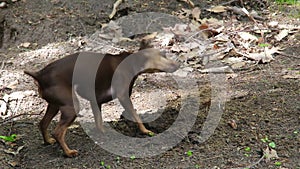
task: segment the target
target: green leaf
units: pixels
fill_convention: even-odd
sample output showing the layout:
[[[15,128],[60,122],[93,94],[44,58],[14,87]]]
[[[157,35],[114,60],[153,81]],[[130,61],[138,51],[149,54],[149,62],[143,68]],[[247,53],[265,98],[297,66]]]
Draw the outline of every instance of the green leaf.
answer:
[[[245,153],[244,155],[247,157],[251,156],[250,155]]]
[[[251,151],[251,148],[249,147],[245,147],[245,151]]]
[[[131,157],[130,155],[130,159],[133,160],[136,158],[133,154]]]
[[[104,161],[101,161],[100,164],[102,166],[106,165],[105,164]]]
[[[116,162],[119,163],[120,161],[120,157],[116,157]]]
[[[266,137],[260,140],[265,143],[268,142],[269,142],[269,141],[268,137]]]
[[[270,44],[262,43],[257,45],[260,47],[266,47],[270,46]]]
[[[274,149],[276,146],[275,142],[271,142],[270,141],[269,146]]]
[[[153,137],[155,134],[153,132],[149,132],[148,135],[148,136]]]
[[[10,135],[12,136],[0,136],[0,139],[2,139],[9,142],[15,142],[16,140],[17,135],[15,134]]]
[[[193,154],[194,153],[190,150],[189,149],[186,153],[188,157],[191,157]]]
[[[281,166],[283,164],[281,162],[277,161],[274,163],[276,166]]]

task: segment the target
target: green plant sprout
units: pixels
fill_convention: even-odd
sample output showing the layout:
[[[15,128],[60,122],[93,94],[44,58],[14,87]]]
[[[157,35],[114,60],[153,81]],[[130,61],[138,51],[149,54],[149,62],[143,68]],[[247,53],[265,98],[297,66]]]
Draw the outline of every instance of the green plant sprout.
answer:
[[[116,157],[116,162],[119,163],[120,163],[120,157]]]
[[[249,152],[250,150],[251,152],[251,148],[249,147],[245,147],[245,149],[244,150]]]
[[[283,5],[284,4],[290,5],[294,5],[300,2],[297,1],[299,0],[276,0],[276,3],[279,4]]]
[[[270,141],[267,136],[264,138],[260,140],[264,143],[269,142],[270,142]]]
[[[155,134],[153,132],[149,132],[148,135],[148,136],[153,137]]]
[[[267,47],[271,45],[269,44],[265,43],[261,43],[257,45],[260,47]]]
[[[271,142],[270,141],[269,146],[274,149],[276,146],[275,142]]]
[[[105,164],[104,161],[101,161],[100,164],[102,166],[106,165]]]
[[[275,166],[281,166],[283,164],[281,162],[277,161],[273,164],[275,164]]]
[[[17,137],[17,135],[15,134],[10,135],[12,136],[0,136],[0,139],[3,139],[4,141],[11,142],[15,142]]]
[[[191,157],[193,154],[194,153],[190,150],[189,149],[186,153],[188,157]]]

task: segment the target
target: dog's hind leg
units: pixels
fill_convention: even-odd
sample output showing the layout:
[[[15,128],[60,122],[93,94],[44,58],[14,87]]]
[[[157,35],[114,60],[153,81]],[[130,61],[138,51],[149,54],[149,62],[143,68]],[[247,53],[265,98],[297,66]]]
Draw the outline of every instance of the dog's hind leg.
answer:
[[[59,108],[61,112],[61,118],[54,132],[54,136],[56,140],[60,145],[68,157],[73,157],[78,155],[78,154],[77,150],[71,150],[68,146],[65,141],[65,136],[67,129],[72,123],[75,119],[76,118],[76,114],[75,109],[73,105],[64,105]]]
[[[57,114],[59,110],[59,107],[53,104],[51,104],[49,103],[47,108],[46,113],[43,118],[40,122],[39,124],[39,128],[42,134],[45,144],[52,144],[56,142],[54,138],[51,137],[48,130],[47,129],[51,121]]]
[[[65,154],[69,157],[73,157],[78,155],[78,151],[76,150],[71,150],[68,146],[65,141],[65,136],[67,129],[74,121],[77,116],[77,114],[79,110],[79,103],[77,97],[75,96],[73,91],[71,92],[66,89],[62,90],[61,91],[65,92],[61,95],[65,97],[59,98],[59,100],[63,103],[59,108],[61,115],[60,120],[56,127],[54,132],[54,136],[56,140],[60,145],[64,151]]]

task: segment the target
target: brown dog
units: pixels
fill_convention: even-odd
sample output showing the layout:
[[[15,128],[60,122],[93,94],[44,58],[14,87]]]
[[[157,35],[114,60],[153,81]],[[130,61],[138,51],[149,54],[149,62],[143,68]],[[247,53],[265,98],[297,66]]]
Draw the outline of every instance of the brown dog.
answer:
[[[137,123],[139,128],[142,133],[147,134],[151,133],[143,124],[135,110],[130,99],[132,89],[134,82],[138,75],[142,73],[163,72],[173,72],[179,68],[179,64],[164,57],[159,50],[152,48],[147,49],[143,49],[135,53],[124,52],[118,55],[104,54],[88,52],[84,52],[72,54],[51,63],[41,70],[37,72],[23,71],[32,77],[37,81],[40,96],[48,102],[47,111],[39,125],[45,143],[52,144],[57,141],[61,146],[67,156],[72,157],[78,155],[78,151],[69,149],[65,141],[65,136],[67,129],[75,119],[79,110],[78,99],[76,98],[75,91],[84,98],[90,101],[94,116],[97,130],[104,131],[101,112],[101,105],[117,97],[126,112],[130,112],[133,118]],[[47,129],[53,117],[61,110],[61,117],[59,122],[56,127],[52,138]]]

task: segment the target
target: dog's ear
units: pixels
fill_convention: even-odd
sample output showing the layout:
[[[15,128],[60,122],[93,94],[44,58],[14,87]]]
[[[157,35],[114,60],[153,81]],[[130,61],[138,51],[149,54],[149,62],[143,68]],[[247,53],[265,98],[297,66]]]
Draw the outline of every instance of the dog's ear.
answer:
[[[152,46],[151,41],[150,39],[142,39],[140,43],[140,47],[139,50],[141,50],[149,48],[153,48],[153,44]]]

